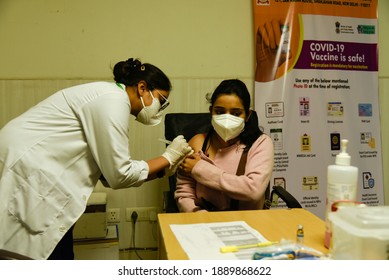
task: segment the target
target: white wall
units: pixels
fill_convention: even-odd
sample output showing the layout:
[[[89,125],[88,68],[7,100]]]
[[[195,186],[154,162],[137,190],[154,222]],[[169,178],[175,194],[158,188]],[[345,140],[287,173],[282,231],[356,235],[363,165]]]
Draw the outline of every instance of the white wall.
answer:
[[[110,66],[119,60],[132,56],[136,56],[159,66],[166,71],[169,76],[175,78],[223,77],[232,75],[242,77],[252,77],[254,65],[250,55],[253,51],[251,0],[198,0],[194,1],[184,0],[109,0],[0,0],[0,30],[1,46],[0,59],[2,66],[0,70],[0,77],[5,79],[24,78],[34,79],[41,78],[111,78]]]
[[[240,78],[245,81],[249,89],[253,89],[254,55],[252,0],[141,0],[0,0],[0,128],[9,120],[60,88],[92,80],[111,80],[111,67],[118,61],[133,57],[155,64],[167,73],[173,83],[170,112],[205,112],[209,106],[205,101],[205,94],[212,91],[223,78]],[[167,179],[145,183],[141,188],[114,191],[97,186],[97,190],[107,191],[109,198],[109,207],[120,207],[121,218],[125,218],[125,207],[162,206],[162,191],[167,189]],[[389,110],[389,55],[385,51],[389,45],[389,36],[379,36],[380,62],[379,76],[384,167],[384,176],[389,163],[389,133],[387,117]],[[130,147],[134,159],[147,159],[163,153],[163,145],[156,140],[163,135],[163,126],[149,128],[133,122]],[[137,242],[137,246],[156,246],[156,229],[154,224],[144,223],[140,225]],[[389,26],[389,1],[380,0],[379,5],[379,34],[385,34]],[[131,224],[122,220],[120,224],[120,247],[125,248],[130,246]],[[385,178],[385,202],[389,205],[389,181]]]

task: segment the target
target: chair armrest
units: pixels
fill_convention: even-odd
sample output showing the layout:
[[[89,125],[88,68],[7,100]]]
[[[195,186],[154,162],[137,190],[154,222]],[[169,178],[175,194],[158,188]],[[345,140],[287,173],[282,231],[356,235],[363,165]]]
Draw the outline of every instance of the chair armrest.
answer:
[[[288,208],[302,208],[301,204],[297,201],[295,197],[282,187],[280,186],[273,186],[273,188],[271,194],[271,202],[273,198],[274,193],[275,194],[281,198],[286,204]]]

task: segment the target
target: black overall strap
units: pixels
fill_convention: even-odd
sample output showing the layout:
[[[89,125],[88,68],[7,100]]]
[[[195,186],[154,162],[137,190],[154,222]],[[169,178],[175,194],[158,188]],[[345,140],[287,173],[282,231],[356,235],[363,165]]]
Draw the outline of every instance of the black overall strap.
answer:
[[[209,141],[211,133],[207,133],[205,137],[205,139],[202,146],[202,150],[204,154],[206,154],[206,150],[208,141]]]
[[[247,161],[247,157],[248,151],[246,150],[244,150],[240,159],[237,170],[236,175],[241,176],[239,175],[244,175],[245,171],[245,166]],[[239,201],[234,199],[231,199],[230,204],[230,210],[238,210],[239,208]],[[203,153],[205,154],[207,145],[208,142],[211,134],[209,133],[208,133],[205,138],[202,148]]]

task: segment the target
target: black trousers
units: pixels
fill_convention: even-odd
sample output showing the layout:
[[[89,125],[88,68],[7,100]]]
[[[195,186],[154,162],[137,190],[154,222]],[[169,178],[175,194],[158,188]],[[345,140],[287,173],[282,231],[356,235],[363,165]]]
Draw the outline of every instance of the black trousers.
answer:
[[[48,260],[74,260],[73,241],[73,230],[74,226],[69,229],[69,230],[63,237],[57,245],[51,254],[48,258]]]

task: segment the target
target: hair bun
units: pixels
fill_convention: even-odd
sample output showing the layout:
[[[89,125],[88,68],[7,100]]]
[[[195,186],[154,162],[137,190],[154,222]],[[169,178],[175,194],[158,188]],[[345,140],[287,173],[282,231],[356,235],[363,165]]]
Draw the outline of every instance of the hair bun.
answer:
[[[142,65],[142,63],[137,59],[129,58],[125,63],[126,66],[130,68],[136,68]]]

